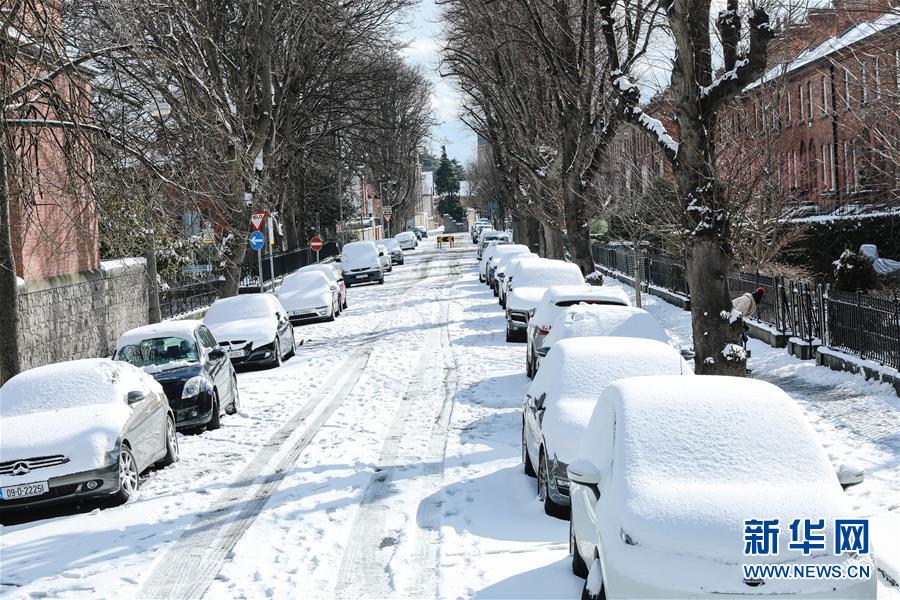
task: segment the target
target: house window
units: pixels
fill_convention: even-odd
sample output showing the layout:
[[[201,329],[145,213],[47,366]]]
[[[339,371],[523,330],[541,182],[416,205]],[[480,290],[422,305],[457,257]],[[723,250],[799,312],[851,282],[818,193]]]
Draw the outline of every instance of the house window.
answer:
[[[851,94],[850,73],[849,68],[845,67],[843,71],[844,93],[845,107],[849,109],[850,105]]]
[[[786,106],[787,122],[789,126],[793,118],[791,102],[791,95],[789,92],[786,96]]]
[[[843,143],[843,158],[845,186],[845,193],[849,194],[851,190],[850,156],[849,147],[849,143],[845,140]]]
[[[829,102],[828,97],[828,81],[825,75],[821,76],[822,92],[822,113],[827,115],[828,111]]]
[[[873,72],[875,87],[875,94],[876,100],[880,100],[882,91],[881,86],[881,80],[880,57],[876,56],[874,60],[874,74]]]
[[[867,71],[867,66],[864,61],[861,65],[860,78],[862,86],[862,104],[867,104],[869,101],[869,87]]]
[[[792,184],[795,189],[799,186],[799,180],[800,176],[799,169],[799,164],[798,155],[796,150],[792,151],[793,167],[793,179]]]
[[[857,165],[857,144],[855,138],[852,143],[851,154],[851,159],[853,182],[853,191],[859,191],[859,177]]]
[[[802,84],[798,86],[799,106],[799,118],[801,122],[804,120],[804,110],[805,112],[804,103],[804,92]]]
[[[815,115],[814,102],[814,98],[812,88],[812,82],[808,80],[807,85],[807,94],[809,105],[808,117],[811,121]]]
[[[827,149],[824,143],[821,147],[821,163],[822,187],[823,191],[829,189],[829,183],[828,179],[829,171],[827,161]]]
[[[829,189],[835,192],[836,188],[836,176],[835,153],[835,148],[833,144],[829,143],[828,145],[829,157],[829,169],[830,185]]]

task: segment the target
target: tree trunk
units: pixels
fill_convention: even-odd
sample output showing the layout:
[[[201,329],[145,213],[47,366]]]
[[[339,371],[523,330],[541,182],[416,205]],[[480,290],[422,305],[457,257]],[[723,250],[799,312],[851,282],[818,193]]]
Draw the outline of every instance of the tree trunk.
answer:
[[[146,271],[148,286],[148,322],[152,324],[161,322],[161,316],[159,300],[159,287],[156,258],[155,243],[155,235],[152,230],[147,236],[145,251]]]
[[[21,358],[19,348],[19,342],[18,287],[12,241],[10,196],[6,158],[6,134],[0,130],[0,385],[21,371]]]
[[[580,192],[580,182],[576,181],[570,176],[563,187],[563,191],[565,211],[565,222],[568,240],[572,251],[573,261],[581,270],[583,274],[587,275],[594,271],[594,264],[591,249],[590,232],[587,215],[587,207],[583,196]],[[578,190],[572,187],[578,185]]]
[[[532,252],[536,253],[540,253],[542,244],[541,227],[539,222],[532,217],[526,217],[527,229],[527,238],[525,243],[528,245]]]
[[[690,291],[695,361],[695,373],[700,374],[746,376],[746,361],[741,344],[742,320],[730,323],[731,298],[728,286],[727,275],[731,259],[722,247],[719,239],[703,237],[689,238],[686,250],[687,278]]]
[[[513,241],[518,244],[524,244],[528,245],[529,240],[528,237],[528,223],[526,218],[522,217],[513,217]]]
[[[635,300],[635,305],[638,309],[642,307],[642,282],[643,266],[641,258],[640,246],[638,242],[633,242],[634,278]]]
[[[284,221],[285,235],[287,242],[287,248],[288,252],[297,250],[301,248],[299,235],[297,230],[295,209],[293,205],[289,205],[289,207],[286,211],[286,217]]]
[[[543,255],[545,258],[563,260],[565,259],[565,252],[563,240],[563,235],[562,231],[555,227],[546,223],[541,223],[541,228],[543,233],[544,247]]]

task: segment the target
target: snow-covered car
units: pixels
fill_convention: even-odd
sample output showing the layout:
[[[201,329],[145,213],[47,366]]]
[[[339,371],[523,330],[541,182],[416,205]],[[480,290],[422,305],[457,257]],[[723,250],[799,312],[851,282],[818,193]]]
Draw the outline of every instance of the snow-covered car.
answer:
[[[343,245],[340,261],[344,280],[347,287],[357,283],[367,283],[376,282],[380,284],[384,284],[384,271],[375,242],[367,241],[356,241]]]
[[[174,415],[177,428],[206,428],[212,430],[220,428],[222,412],[230,415],[238,411],[240,404],[236,373],[224,349],[219,346],[210,330],[200,320],[173,320],[132,329],[121,336],[117,341],[114,360],[123,361],[135,366],[152,376],[162,386]]]
[[[545,364],[530,386],[523,406],[522,456],[526,474],[537,477],[537,490],[547,515],[565,517],[569,506],[569,483],[566,467],[577,457],[580,441],[602,390],[612,382],[627,377],[646,375],[693,375],[692,371],[676,349],[662,342],[632,338],[592,337],[566,340],[556,345],[545,359]]]
[[[854,517],[841,487],[861,481],[861,472],[839,468],[837,473],[798,404],[780,388],[759,380],[717,376],[687,377],[658,376],[623,379],[608,386],[600,396],[581,441],[577,459],[568,465],[571,483],[571,540],[573,572],[587,578],[584,596],[592,598],[786,598],[876,598],[876,576],[866,579],[745,579],[741,564],[811,565],[813,569],[837,565],[871,565],[871,556],[834,552],[835,519]],[[809,554],[776,543],[768,555],[746,556],[743,535],[746,519],[778,520],[785,532],[793,520],[806,518],[823,521],[823,528],[814,530],[830,543],[827,551],[811,548]]]
[[[154,464],[169,465],[178,459],[178,448],[174,416],[161,386],[150,375],[127,363],[105,359],[83,359],[38,367],[16,375],[0,387],[0,513],[92,498],[125,502],[135,494],[139,486],[139,475]]]
[[[286,310],[275,295],[268,293],[253,293],[218,299],[209,308],[203,321],[235,366],[260,366],[277,367],[284,360],[294,355],[295,341],[294,331]]]
[[[493,229],[490,220],[482,218],[476,221],[471,228],[472,242],[477,244],[479,240],[481,232],[485,229]]]
[[[281,286],[275,293],[281,304],[287,312],[288,317],[292,324],[324,320],[333,321],[340,312],[341,308],[338,285],[328,279],[326,275],[320,271],[298,271],[285,277]]]
[[[537,349],[543,346],[544,339],[550,332],[555,321],[569,307],[576,305],[618,306],[630,306],[631,302],[628,296],[621,288],[609,286],[591,286],[586,284],[574,286],[553,286],[546,289],[533,314],[528,320],[528,325],[526,333],[526,373],[529,378],[533,377],[536,367]]]
[[[505,308],[505,303],[508,286],[513,277],[520,268],[524,262],[534,260],[543,260],[538,254],[532,253],[521,253],[508,256],[501,256],[494,271],[493,285],[494,287],[494,295],[498,297],[499,304]]]
[[[402,250],[414,250],[418,244],[417,236],[411,232],[401,232],[394,236],[394,238],[400,246]]]
[[[481,234],[477,252],[477,259],[480,260],[485,249],[490,242],[495,241],[511,241],[511,235],[507,231],[487,230]]]
[[[376,244],[376,248],[378,249],[379,260],[382,268],[385,272],[392,272],[393,263],[390,252],[383,244]]]
[[[673,345],[667,333],[658,320],[645,310],[633,307],[609,306],[576,305],[566,309],[557,319],[550,331],[535,352],[534,366],[535,373],[539,370],[542,361],[552,346],[564,339],[580,337],[605,336],[631,337],[661,341]],[[693,352],[690,348],[676,347],[684,358],[693,358]]]
[[[346,286],[338,264],[333,262],[327,263],[320,263],[309,265],[298,270],[298,272],[319,271],[323,273],[329,280],[338,287],[339,299],[339,313],[348,307],[347,298]]]
[[[381,240],[381,244],[388,250],[392,264],[396,265],[400,265],[404,264],[404,256],[403,251],[398,242],[393,238],[386,238]]]
[[[573,285],[586,286],[583,275],[577,265],[559,260],[542,259],[537,261],[525,261],[515,274],[514,281],[507,282],[506,311],[506,342],[522,342],[526,341],[528,323],[530,318],[548,287],[560,285]]]
[[[528,247],[522,244],[514,244],[510,242],[487,248],[480,263],[480,280],[484,281],[489,287],[494,288],[493,282],[495,278],[495,272],[500,263],[501,259],[508,256],[526,255],[531,253]]]

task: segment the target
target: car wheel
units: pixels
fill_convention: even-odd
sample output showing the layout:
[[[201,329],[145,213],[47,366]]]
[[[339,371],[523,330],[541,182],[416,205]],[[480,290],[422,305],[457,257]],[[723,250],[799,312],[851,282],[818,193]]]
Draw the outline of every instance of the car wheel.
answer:
[[[532,356],[532,354],[529,349],[526,354],[526,374],[529,379],[533,379],[534,375]]]
[[[384,284],[384,277],[382,276],[380,280],[378,282],[379,285]]]
[[[506,332],[506,336],[505,341],[509,343],[513,342],[515,341],[513,333],[511,331],[507,325]]]
[[[226,414],[230,415],[234,415],[239,411],[240,407],[239,393],[238,388],[236,376],[233,381],[233,398],[232,402],[225,410]]]
[[[174,420],[171,416],[166,416],[166,455],[157,464],[162,467],[168,466],[174,463],[178,460],[178,446],[176,432],[176,428]]]
[[[492,290],[494,298],[495,297],[499,297],[499,294],[498,290],[496,286],[492,286]]]
[[[296,338],[294,329],[292,324],[291,327],[291,338],[290,349],[286,354],[284,358],[289,359],[294,357],[296,353]]]
[[[274,348],[274,356],[270,365],[270,367],[275,368],[281,366],[282,362],[282,352],[280,338],[276,337]]]
[[[139,475],[136,462],[133,454],[130,448],[123,443],[119,455],[119,490],[113,497],[115,504],[124,504],[136,494],[139,488]]]
[[[603,585],[602,572],[602,567],[599,559],[595,559],[590,566],[589,572],[586,578],[581,597],[582,600],[606,600],[605,589]]]
[[[346,310],[348,307],[347,301],[345,296],[343,303],[342,310]]]
[[[539,499],[543,502],[544,510],[545,514],[556,518],[565,519],[569,517],[568,507],[559,504],[552,500],[549,488],[549,470],[547,462],[546,454],[541,450],[539,461],[537,483]]]
[[[588,577],[588,567],[581,556],[577,545],[577,541],[574,532],[574,527],[573,522],[570,518],[569,533],[570,552],[572,555],[572,572],[577,576],[584,579]]]
[[[206,430],[215,430],[221,428],[221,423],[220,406],[218,393],[217,390],[214,394],[210,420],[206,423]]]
[[[524,468],[524,473],[530,477],[537,477],[529,457],[527,447],[525,433],[525,425],[523,421],[521,441],[522,457]]]

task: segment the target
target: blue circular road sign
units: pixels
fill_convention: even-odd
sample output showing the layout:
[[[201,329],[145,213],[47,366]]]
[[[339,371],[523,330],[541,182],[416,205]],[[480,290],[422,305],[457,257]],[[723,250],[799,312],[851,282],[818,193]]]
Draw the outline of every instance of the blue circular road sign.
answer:
[[[250,248],[254,250],[258,251],[262,249],[264,245],[264,237],[262,233],[258,231],[254,231],[250,233],[248,240]]]

